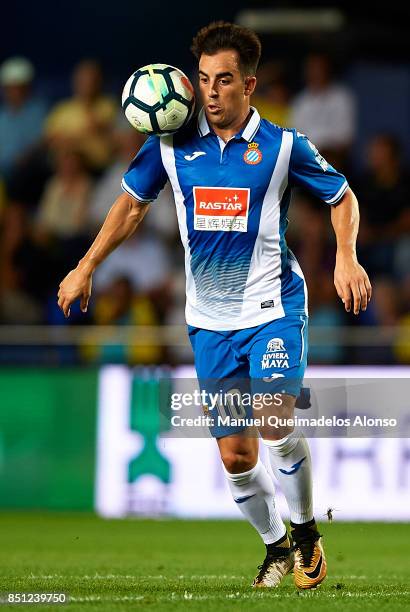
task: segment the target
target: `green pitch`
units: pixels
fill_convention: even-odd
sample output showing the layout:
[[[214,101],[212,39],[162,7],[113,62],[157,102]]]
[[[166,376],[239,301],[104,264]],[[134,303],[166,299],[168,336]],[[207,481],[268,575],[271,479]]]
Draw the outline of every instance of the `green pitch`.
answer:
[[[410,610],[410,524],[359,524],[325,523],[321,525],[329,568],[328,578],[317,591],[298,593],[294,587],[291,576],[286,577],[281,587],[274,590],[253,590],[249,586],[263,557],[264,549],[257,535],[246,522],[222,521],[195,521],[145,520],[105,521],[89,515],[0,513],[0,593],[19,592],[66,593],[71,600],[63,609],[78,611],[94,609],[100,611],[121,610],[246,611],[313,611],[388,610]],[[35,606],[0,605],[0,610],[39,609]],[[59,605],[45,606],[40,609],[61,609]]]

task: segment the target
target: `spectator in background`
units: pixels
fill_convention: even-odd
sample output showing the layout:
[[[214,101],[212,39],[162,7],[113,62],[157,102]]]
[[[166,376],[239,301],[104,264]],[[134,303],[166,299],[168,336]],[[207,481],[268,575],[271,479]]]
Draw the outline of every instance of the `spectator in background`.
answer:
[[[101,68],[97,62],[90,60],[84,60],[76,66],[73,75],[73,97],[56,105],[51,111],[46,121],[46,135],[51,145],[66,144],[73,146],[84,154],[90,167],[98,171],[105,167],[109,163],[111,151],[109,131],[116,116],[117,108],[114,100],[102,93],[103,78]]]
[[[312,334],[316,333],[317,343],[310,343],[310,360],[313,364],[330,363],[341,363],[345,355],[340,327],[349,322],[345,317],[345,313],[340,310],[333,282],[333,265],[335,245],[328,218],[328,212],[323,205],[319,207],[316,202],[302,192],[296,192],[289,213],[289,228],[287,234],[287,240],[301,265],[309,288],[309,315]]]
[[[313,334],[316,328],[320,328],[315,331],[320,332],[318,342],[309,347],[310,355],[310,362],[313,364],[326,363],[337,364],[342,362],[344,355],[342,335],[340,328],[345,322],[345,314],[339,307],[338,301],[334,289],[333,279],[329,272],[318,269],[314,278],[312,278],[309,287],[309,314],[310,324]]]
[[[135,336],[138,336],[138,326],[150,326],[159,324],[156,313],[148,296],[137,291],[133,282],[128,276],[113,276],[111,280],[99,294],[95,301],[93,310],[95,322],[99,325],[110,326],[135,326]],[[105,330],[102,339],[99,330],[92,330],[85,338],[81,349],[82,355],[89,360],[112,363],[128,363],[133,364],[142,363],[146,364],[159,362],[164,356],[162,348],[149,342],[145,345],[134,342],[124,344],[118,343],[117,332],[113,330]],[[98,343],[95,339],[96,335],[101,339]],[[132,340],[129,334],[127,340]]]
[[[4,181],[3,181],[0,176],[0,223],[2,220],[6,204],[6,193]]]
[[[96,299],[105,293],[116,279],[127,277],[130,282],[135,295],[144,296],[151,300],[152,308],[158,321],[162,322],[170,304],[170,280],[171,273],[170,264],[171,254],[160,239],[154,234],[142,226],[127,240],[122,244],[100,265],[93,278],[93,286],[95,290]]]
[[[407,274],[401,280],[401,309],[399,319],[397,323],[397,332],[394,344],[394,353],[398,363],[405,364],[410,364],[410,271],[407,271]],[[407,263],[407,269],[410,259],[408,256]],[[408,251],[406,255],[410,255]]]
[[[46,184],[44,192],[39,204],[38,212],[35,224],[35,235],[38,242],[50,250],[50,255],[55,257],[62,268],[67,269],[81,257],[84,250],[90,244],[85,224],[92,187],[92,179],[88,171],[83,153],[70,147],[63,146],[55,151],[55,173]]]
[[[261,116],[267,119],[273,123],[280,126],[286,127],[290,125],[290,114],[291,110],[290,103],[290,92],[285,80],[283,73],[283,69],[275,63],[270,62],[261,66],[257,73],[258,83],[258,93],[252,97],[252,103],[258,110]]]
[[[335,247],[327,212],[323,205],[319,207],[316,202],[301,192],[296,192],[289,214],[289,228],[287,232],[287,240],[304,270],[304,275],[309,286],[314,284],[318,274],[325,271],[332,277],[333,262]]]
[[[97,181],[91,199],[88,218],[91,230],[94,233],[99,230],[106,217],[113,202],[118,196],[121,190],[121,182],[124,174],[133,159],[145,141],[145,136],[130,126],[122,112],[118,116],[110,134],[112,154],[111,163]]]
[[[395,363],[394,352],[394,338],[390,333],[389,328],[393,328],[399,324],[402,305],[402,298],[400,288],[391,277],[379,277],[373,284],[373,295],[367,311],[362,314],[358,319],[358,324],[362,326],[377,326],[377,328],[387,328],[387,334],[381,329],[376,329],[374,335],[374,341],[369,347],[363,342],[360,347],[356,347],[356,362],[361,363],[388,364]],[[376,342],[380,339],[380,343]]]
[[[344,168],[348,152],[355,134],[355,103],[352,93],[344,86],[334,81],[330,59],[327,55],[320,53],[312,53],[306,59],[305,72],[306,88],[297,95],[293,103],[292,114],[292,125],[307,136],[320,150],[322,155],[332,164]]]
[[[392,347],[373,347],[363,352],[360,357],[368,361],[390,363],[395,359],[400,363],[410,363],[409,339],[410,309],[410,274],[409,270],[410,252],[410,174],[403,164],[401,148],[398,140],[390,134],[379,134],[372,138],[367,147],[367,169],[363,176],[358,179],[356,188],[361,205],[361,229],[359,235],[358,248],[359,256],[365,261],[374,280],[374,295],[369,311],[359,318],[359,324],[392,327],[397,325],[397,334]]]
[[[111,164],[97,182],[91,200],[89,211],[89,219],[90,233],[95,235],[104,221],[113,202],[119,194],[121,189],[120,185],[124,174],[133,159],[145,141],[145,136],[130,126],[122,111],[118,116],[111,135],[113,154],[114,158]],[[152,203],[150,210],[144,220],[144,229],[153,232],[171,246],[176,240],[179,244],[177,221],[173,193],[168,181],[166,185],[160,193],[156,201]]]
[[[359,251],[372,276],[394,274],[399,279],[408,274],[408,262],[404,265],[403,254],[410,251],[404,247],[409,242],[410,230],[410,175],[402,166],[400,145],[396,138],[388,134],[379,134],[373,138],[369,144],[366,157],[368,166],[364,176],[358,179],[356,187],[361,209],[361,228],[359,238]]]
[[[28,151],[33,146],[40,140],[43,130],[43,124],[47,109],[44,100],[33,95],[32,90],[32,83],[34,76],[34,68],[28,60],[22,57],[12,57],[4,62],[0,67],[0,84],[2,92],[3,103],[0,108],[0,175],[7,179],[10,175],[14,167]]]
[[[7,217],[7,224],[3,224],[0,245],[0,324],[10,324],[41,323],[43,319],[43,310],[42,303],[46,296],[47,289],[51,289],[51,284],[55,286],[57,270],[53,270],[44,251],[36,246],[33,241],[27,215],[22,207],[15,206],[11,208]],[[47,274],[43,273],[47,268]]]

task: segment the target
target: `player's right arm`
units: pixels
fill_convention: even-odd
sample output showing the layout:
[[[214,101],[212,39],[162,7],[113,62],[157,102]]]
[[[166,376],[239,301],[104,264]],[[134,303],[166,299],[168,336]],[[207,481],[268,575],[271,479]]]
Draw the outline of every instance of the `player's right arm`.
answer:
[[[159,138],[151,137],[145,143],[131,164],[122,181],[123,194],[113,204],[99,233],[88,251],[80,261],[77,267],[68,274],[59,285],[58,304],[67,318],[70,314],[70,307],[76,299],[81,299],[80,306],[84,313],[87,309],[92,287],[92,275],[98,265],[118,246],[133,233],[145,215],[149,207],[149,203],[157,198],[159,192],[164,186],[168,178],[162,163]]]
[[[80,305],[83,312],[87,310],[88,302],[91,294],[92,282],[92,275],[98,265],[118,246],[134,232],[149,208],[149,204],[139,201],[125,192],[118,197],[111,208],[102,227],[90,248],[78,264],[78,266],[67,275],[60,284],[58,295],[58,304],[67,318],[70,314],[70,307],[75,300],[80,299]]]

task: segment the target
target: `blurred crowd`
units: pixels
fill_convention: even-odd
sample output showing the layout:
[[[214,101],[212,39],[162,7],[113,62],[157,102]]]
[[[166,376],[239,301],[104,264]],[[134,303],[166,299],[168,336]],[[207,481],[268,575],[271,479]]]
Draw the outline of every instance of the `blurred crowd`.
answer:
[[[184,269],[172,192],[167,184],[139,229],[102,264],[94,276],[93,295],[87,315],[73,307],[70,319],[66,321],[56,305],[57,284],[78,261],[93,240],[115,198],[121,193],[121,177],[145,139],[128,125],[119,106],[119,97],[106,94],[101,66],[94,60],[84,60],[73,69],[70,97],[51,105],[36,86],[34,67],[27,58],[13,56],[0,65],[0,325],[40,324],[45,325],[168,325],[184,323]],[[335,244],[327,207],[302,191],[295,193],[290,212],[288,243],[297,256],[308,281],[311,326],[336,329],[346,326],[373,327],[376,335],[380,327],[395,327],[398,334],[378,347],[350,346],[343,341],[310,346],[311,363],[409,363],[410,300],[410,176],[398,141],[391,133],[375,133],[368,143],[361,165],[351,161],[359,119],[354,91],[334,75],[330,59],[323,53],[313,53],[305,59],[302,88],[296,91],[289,85],[284,67],[272,62],[260,66],[257,93],[252,101],[262,116],[281,126],[294,127],[307,135],[327,160],[346,174],[361,206],[361,226],[358,244],[359,259],[369,273],[375,293],[368,310],[355,319],[345,313],[333,287]],[[190,358],[190,351],[177,352],[165,347],[105,345],[90,341],[77,356],[79,360],[142,363],[184,361]]]

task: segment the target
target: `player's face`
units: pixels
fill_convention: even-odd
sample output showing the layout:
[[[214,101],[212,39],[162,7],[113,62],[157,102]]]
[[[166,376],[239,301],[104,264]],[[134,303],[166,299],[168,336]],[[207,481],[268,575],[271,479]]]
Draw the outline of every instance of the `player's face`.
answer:
[[[219,128],[227,128],[239,121],[244,120],[249,110],[249,97],[253,93],[256,83],[256,78],[252,76],[246,77],[240,72],[238,53],[234,50],[223,50],[213,55],[202,54],[199,63],[199,85],[201,97],[208,121],[212,125]]]

